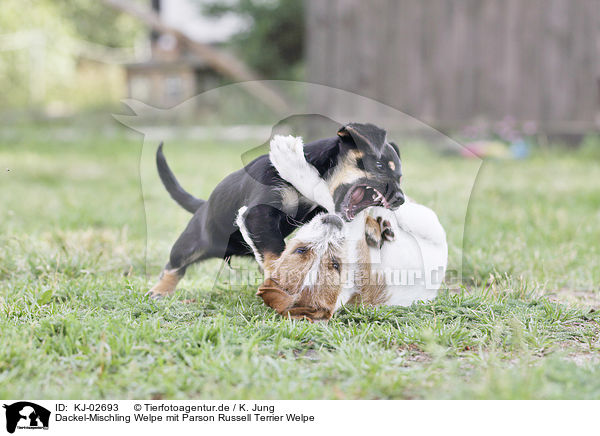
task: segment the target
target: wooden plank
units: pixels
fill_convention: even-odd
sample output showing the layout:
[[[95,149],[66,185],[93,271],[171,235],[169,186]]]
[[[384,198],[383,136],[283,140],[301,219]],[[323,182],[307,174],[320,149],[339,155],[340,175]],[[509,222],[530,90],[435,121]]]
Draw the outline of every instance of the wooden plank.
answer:
[[[472,119],[476,117],[478,113],[479,91],[477,86],[481,72],[478,60],[479,58],[480,46],[479,36],[480,30],[479,9],[480,5],[478,0],[468,0],[466,9],[464,11],[466,15],[467,37],[465,44],[464,58],[458,61],[465,64],[464,71],[464,79],[462,91],[465,92],[466,99],[465,104],[465,115],[467,119]]]
[[[413,36],[411,24],[411,9],[412,5],[410,0],[399,0],[397,2],[396,13],[393,17],[397,23],[392,33],[395,37],[395,41],[388,47],[389,55],[392,59],[392,70],[391,74],[392,79],[389,84],[388,90],[394,98],[393,106],[404,113],[415,115],[412,110],[410,101],[411,97],[410,92],[414,85],[411,81],[411,71],[417,67],[411,57],[412,50],[414,50]]]
[[[449,65],[449,81],[452,85],[452,89],[446,98],[456,103],[453,104],[454,109],[452,113],[447,117],[449,122],[466,122],[471,116],[469,111],[473,104],[473,70],[472,33],[470,26],[469,13],[470,4],[462,0],[458,0],[454,3],[452,22],[453,29],[452,36],[452,59]]]
[[[330,80],[327,81],[329,85],[352,92],[355,87],[357,73],[354,71],[356,59],[356,32],[355,11],[357,4],[357,0],[334,0],[332,6],[332,14],[330,18],[332,25],[332,35],[333,39],[329,55],[334,64],[329,70]],[[336,98],[331,100],[331,107],[334,111],[343,112],[350,102],[348,98],[336,94]],[[351,120],[340,120],[342,122]]]
[[[447,33],[447,16],[445,16],[446,1],[435,1],[428,4],[428,9],[424,16],[424,22],[421,30],[423,43],[423,50],[427,54],[424,60],[423,69],[424,73],[423,88],[423,107],[421,111],[425,120],[430,123],[438,119],[445,119],[442,106],[445,98],[444,91],[444,83],[447,79],[445,72],[446,68],[445,61],[445,56],[450,44],[449,38],[446,37]]]
[[[437,105],[439,113],[435,117],[445,123],[454,122],[463,118],[460,112],[461,104],[457,90],[457,84],[461,76],[460,71],[463,66],[458,63],[463,60],[460,57],[460,46],[458,42],[458,38],[461,24],[456,18],[461,16],[459,10],[462,0],[450,0],[443,3],[443,7],[442,15],[444,22],[444,26],[442,30],[445,35],[443,48],[438,52],[436,66],[440,89]],[[462,18],[464,22],[464,14]]]
[[[582,120],[592,122],[594,118],[596,102],[594,96],[597,86],[594,71],[594,67],[595,57],[600,56],[600,52],[594,52],[592,48],[594,43],[593,13],[599,14],[600,10],[594,11],[590,0],[577,0],[577,7],[575,12],[574,29],[580,30],[576,32],[572,32],[574,40],[573,45],[573,49],[576,65],[572,66],[575,81],[574,86],[574,91],[575,103],[571,115],[571,119],[576,120]]]
[[[375,79],[374,72],[377,61],[377,42],[376,33],[379,22],[382,18],[379,11],[377,10],[378,0],[367,2],[355,2],[353,6],[353,24],[351,29],[348,29],[351,33],[355,40],[353,46],[351,56],[351,65],[354,74],[352,86],[352,91],[368,97],[375,98]]]
[[[307,0],[306,8],[306,43],[307,71],[308,81],[314,83],[327,85],[329,81],[327,71],[335,66],[329,58],[331,52],[332,38],[332,29],[328,23],[332,14],[330,10],[332,2],[324,2],[320,0]],[[313,89],[307,97],[310,100],[311,106],[321,112],[325,112],[329,103],[326,94],[317,90]]]
[[[519,97],[518,105],[514,110],[512,116],[518,119],[540,119],[540,114],[539,110],[541,106],[539,103],[540,88],[539,84],[541,72],[540,63],[540,54],[542,50],[538,36],[542,19],[540,13],[539,0],[530,0],[527,2],[520,2],[521,13],[519,13],[516,31],[518,35],[518,68],[519,74],[515,81],[507,85],[516,89]]]
[[[592,55],[595,60],[595,65],[593,73],[596,84],[596,95],[595,99],[596,103],[595,108],[594,122],[597,130],[600,130],[600,54],[600,0],[590,0],[592,12],[590,14],[593,18],[592,26],[593,30],[592,42],[591,45]]]
[[[384,103],[401,110],[401,102],[403,83],[403,72],[401,65],[402,42],[400,31],[400,13],[402,2],[395,0],[387,0],[385,5],[384,18],[381,24],[383,28],[381,45],[378,48],[378,61],[377,86],[376,90],[377,98]],[[378,113],[379,117],[384,114]]]
[[[573,102],[576,98],[570,85],[575,80],[571,63],[574,61],[572,49],[572,15],[573,9],[569,3],[564,0],[555,0],[551,6],[547,24],[549,29],[544,46],[548,52],[545,57],[546,61],[552,63],[545,66],[545,75],[551,77],[550,85],[543,88],[545,92],[539,97],[543,101],[544,111],[542,121],[546,124],[570,119],[573,106]]]
[[[406,60],[408,65],[406,87],[407,85],[405,102],[406,112],[419,119],[423,118],[422,102],[423,94],[422,90],[423,84],[423,58],[421,33],[423,18],[422,20],[423,12],[419,0],[405,0],[406,4],[404,22],[407,30],[406,34],[407,38],[404,45]]]
[[[327,2],[321,2],[317,0],[306,0],[305,7],[305,26],[306,30],[305,43],[305,51],[307,66],[307,76],[308,80],[315,83],[319,83],[323,80],[323,76],[322,72],[326,64],[325,60],[322,56],[324,43],[329,33],[320,28],[323,20],[323,12],[327,6]]]
[[[505,19],[506,32],[504,36],[504,51],[503,80],[503,96],[499,96],[499,101],[506,113],[516,114],[519,106],[520,97],[517,89],[513,84],[519,80],[519,64],[518,57],[520,40],[519,42],[518,30],[520,9],[521,0],[506,0]]]
[[[482,4],[481,15],[481,25],[480,34],[478,38],[481,42],[480,49],[481,74],[478,86],[480,90],[480,113],[488,119],[501,119],[511,114],[503,104],[503,95],[505,87],[502,67],[506,60],[503,44],[506,40],[505,32],[507,31],[506,20],[506,3],[496,0],[487,0]]]
[[[592,120],[596,125],[597,129],[600,130],[600,0],[588,0],[590,23],[590,41],[589,45],[590,55],[592,59],[591,76],[591,80],[596,85],[590,93],[595,94],[592,108]]]
[[[367,59],[370,64],[372,69],[371,74],[372,85],[370,97],[383,104],[393,105],[393,101],[387,91],[385,77],[391,74],[387,71],[389,67],[388,62],[390,47],[388,46],[389,34],[392,21],[389,16],[390,8],[390,0],[374,0],[375,12],[371,23],[375,31],[373,32],[374,40],[371,56]],[[369,109],[374,121],[378,121],[379,117],[384,115],[385,112],[381,110],[381,105],[375,105]],[[366,9],[365,13],[371,12]],[[362,3],[366,5],[367,1]]]

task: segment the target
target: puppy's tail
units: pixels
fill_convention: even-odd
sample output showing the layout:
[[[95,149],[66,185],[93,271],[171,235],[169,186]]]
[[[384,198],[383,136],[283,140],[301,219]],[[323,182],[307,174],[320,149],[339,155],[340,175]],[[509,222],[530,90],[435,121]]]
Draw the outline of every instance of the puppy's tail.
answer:
[[[206,201],[195,197],[183,189],[175,177],[168,165],[162,151],[163,144],[161,141],[156,153],[156,162],[159,176],[168,193],[180,206],[191,213],[195,213],[200,206]]]

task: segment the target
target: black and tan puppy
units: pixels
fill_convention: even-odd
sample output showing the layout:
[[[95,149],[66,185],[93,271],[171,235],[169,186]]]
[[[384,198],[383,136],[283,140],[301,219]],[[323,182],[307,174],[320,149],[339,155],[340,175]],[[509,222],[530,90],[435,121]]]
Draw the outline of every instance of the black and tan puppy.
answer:
[[[272,165],[268,155],[261,156],[225,178],[215,189],[207,201],[194,197],[182,188],[169,168],[160,145],[156,157],[159,175],[168,192],[177,203],[194,215],[171,249],[170,258],[161,275],[158,283],[149,291],[149,296],[158,297],[172,293],[189,264],[212,257],[225,258],[234,255],[255,256],[267,274],[271,263],[278,258],[285,248],[284,238],[292,232],[297,225],[307,222],[324,209],[308,196],[303,195],[281,177]],[[401,168],[398,150],[393,144],[386,141],[386,131],[371,124],[350,123],[340,128],[335,137],[315,141],[304,146],[305,159],[318,171],[335,203],[332,207],[348,221],[366,207],[377,205],[395,209],[404,202],[404,196],[400,188]],[[242,206],[247,206],[241,220],[246,239],[252,246],[248,246],[235,222],[238,211]]]

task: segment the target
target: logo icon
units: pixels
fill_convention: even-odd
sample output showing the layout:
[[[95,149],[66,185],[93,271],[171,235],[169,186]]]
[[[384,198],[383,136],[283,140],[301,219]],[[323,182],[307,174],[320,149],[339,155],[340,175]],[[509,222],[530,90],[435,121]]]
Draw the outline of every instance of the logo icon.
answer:
[[[17,428],[22,429],[48,429],[50,416],[51,412],[45,408],[34,403],[23,401],[3,406],[6,410],[6,428],[9,433],[14,433]]]

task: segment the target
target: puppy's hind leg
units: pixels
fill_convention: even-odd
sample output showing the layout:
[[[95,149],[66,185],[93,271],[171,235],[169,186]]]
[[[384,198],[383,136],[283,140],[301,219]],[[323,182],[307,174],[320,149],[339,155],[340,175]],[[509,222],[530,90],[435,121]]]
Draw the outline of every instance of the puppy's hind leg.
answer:
[[[211,241],[207,240],[205,236],[207,232],[202,223],[202,216],[201,212],[197,212],[177,240],[171,249],[169,261],[161,273],[159,280],[146,294],[152,298],[159,298],[167,296],[173,293],[178,283],[183,277],[188,266],[193,263],[210,257],[214,257],[214,252],[210,250],[211,245]]]
[[[177,269],[171,268],[169,264],[167,264],[161,273],[159,277],[159,281],[145,294],[152,298],[161,298],[172,294],[175,290],[178,283],[184,275],[185,268],[183,269]]]

